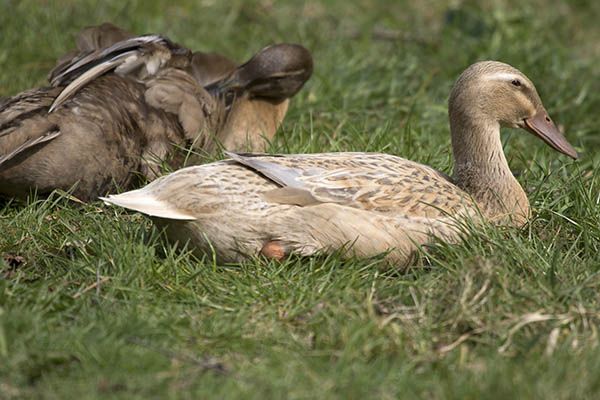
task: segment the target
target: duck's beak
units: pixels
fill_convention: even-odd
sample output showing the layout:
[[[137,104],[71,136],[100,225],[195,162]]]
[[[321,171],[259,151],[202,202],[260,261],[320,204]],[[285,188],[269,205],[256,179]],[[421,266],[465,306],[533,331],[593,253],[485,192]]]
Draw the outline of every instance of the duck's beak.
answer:
[[[574,159],[578,158],[577,152],[558,129],[548,115],[545,109],[541,108],[533,117],[524,119],[524,123],[522,127],[540,138],[554,149]]]

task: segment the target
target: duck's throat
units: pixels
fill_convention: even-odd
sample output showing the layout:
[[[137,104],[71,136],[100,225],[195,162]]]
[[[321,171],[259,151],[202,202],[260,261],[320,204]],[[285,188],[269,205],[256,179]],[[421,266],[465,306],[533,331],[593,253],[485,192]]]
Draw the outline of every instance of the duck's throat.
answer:
[[[471,195],[488,218],[495,220],[513,220],[513,224],[522,224],[529,214],[529,204],[525,193],[511,172],[504,154],[500,137],[500,128],[499,123],[482,121],[476,122],[472,120],[457,124],[455,119],[451,125],[453,150],[455,162],[454,171],[454,178],[458,186]]]

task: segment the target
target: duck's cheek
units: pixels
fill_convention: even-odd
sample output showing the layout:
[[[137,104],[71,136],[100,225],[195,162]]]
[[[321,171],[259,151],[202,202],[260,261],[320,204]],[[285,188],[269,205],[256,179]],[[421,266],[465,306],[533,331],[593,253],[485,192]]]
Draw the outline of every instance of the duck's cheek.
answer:
[[[522,128],[523,123],[521,122],[520,122],[514,121],[516,122],[512,122],[509,126],[512,128]]]
[[[510,128],[521,128],[521,129],[525,127],[525,120],[528,116],[521,116],[517,118],[516,119],[513,114],[512,118],[506,117],[504,119],[501,123],[502,126]]]
[[[520,128],[521,126],[519,122],[518,121],[503,119],[499,119],[500,126],[504,128]]]

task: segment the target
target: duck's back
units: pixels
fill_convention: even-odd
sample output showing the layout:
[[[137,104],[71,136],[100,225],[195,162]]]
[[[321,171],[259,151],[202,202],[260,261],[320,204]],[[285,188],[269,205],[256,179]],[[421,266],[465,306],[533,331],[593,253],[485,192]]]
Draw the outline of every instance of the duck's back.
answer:
[[[469,196],[451,182],[449,177],[427,166],[392,155],[376,153],[325,153],[312,155],[272,156],[230,155],[239,163],[267,177],[274,182],[281,186],[280,193],[287,196],[293,191],[304,197],[308,194],[313,197],[313,203],[333,203],[384,214],[416,216],[434,218],[452,214],[470,202]],[[280,197],[276,191],[266,196],[276,203]]]

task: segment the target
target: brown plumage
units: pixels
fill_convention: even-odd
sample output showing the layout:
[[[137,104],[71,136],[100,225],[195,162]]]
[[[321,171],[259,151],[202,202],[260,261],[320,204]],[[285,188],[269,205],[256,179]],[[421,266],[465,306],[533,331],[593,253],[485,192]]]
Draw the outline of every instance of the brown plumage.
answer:
[[[533,85],[521,72],[506,64],[489,61],[474,64],[461,75],[450,94],[449,111],[453,147],[456,163],[453,179],[427,166],[387,154],[353,153],[332,153],[276,156],[229,154],[232,159],[183,169],[161,178],[141,189],[108,197],[106,202],[150,215],[159,227],[165,228],[170,241],[190,244],[199,254],[214,251],[221,262],[237,262],[259,254],[277,259],[292,253],[307,255],[349,247],[347,254],[365,257],[388,251],[386,259],[401,266],[407,265],[418,246],[432,242],[434,236],[453,243],[460,237],[460,226],[466,218],[476,223],[485,220],[500,224],[519,226],[529,217],[529,203],[523,190],[510,172],[500,141],[500,126],[523,127],[539,136],[557,150],[574,158],[578,155],[550,120]]]
[[[246,63],[236,67],[232,61],[218,54],[194,53],[158,35],[133,36],[117,27],[106,24],[84,30],[77,40],[78,50],[61,59],[49,75],[50,87],[26,91],[0,103],[0,195],[24,197],[34,190],[43,194],[55,189],[73,190],[73,195],[88,201],[117,188],[130,189],[140,178],[152,180],[159,175],[163,163],[170,164],[172,168],[181,167],[186,153],[177,148],[189,148],[200,153],[212,152],[220,141],[226,149],[262,151],[283,119],[289,98],[301,88],[312,72],[312,60],[308,51],[299,45],[285,44],[270,46],[262,50]]]

